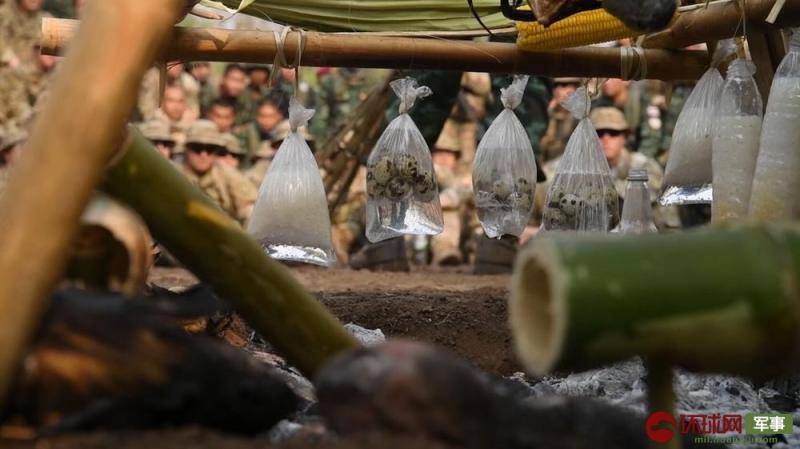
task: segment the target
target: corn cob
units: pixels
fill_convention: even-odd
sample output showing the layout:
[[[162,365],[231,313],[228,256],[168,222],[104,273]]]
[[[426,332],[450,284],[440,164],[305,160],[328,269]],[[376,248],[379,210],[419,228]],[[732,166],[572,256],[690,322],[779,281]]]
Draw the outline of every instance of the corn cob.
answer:
[[[578,13],[557,22],[546,28],[537,22],[517,22],[518,34],[517,45],[520,50],[531,51],[549,50],[574,47],[633,37],[644,34],[627,27],[618,19],[602,9],[596,9]]]

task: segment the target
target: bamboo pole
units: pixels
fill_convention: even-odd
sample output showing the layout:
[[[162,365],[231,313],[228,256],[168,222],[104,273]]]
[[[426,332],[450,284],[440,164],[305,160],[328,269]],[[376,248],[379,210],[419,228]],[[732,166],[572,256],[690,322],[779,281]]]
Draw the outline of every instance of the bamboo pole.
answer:
[[[650,35],[644,39],[643,46],[647,48],[683,48],[690,45],[742,35],[744,28],[741,24],[743,13],[739,6],[739,1],[729,0],[710,3],[707,8],[700,5],[693,9],[681,12],[673,24],[666,30]],[[769,24],[766,20],[776,0],[746,0],[745,4],[746,30],[764,32],[778,28],[800,26],[800,2],[794,1],[787,2],[774,24]]]
[[[83,23],[53,82],[50,98],[36,121],[25,151],[12,173],[4,195],[0,201],[0,347],[0,408],[22,357],[46,307],[48,297],[64,270],[70,243],[78,228],[79,219],[102,172],[122,138],[123,125],[134,105],[140,81],[186,4],[185,0],[118,0],[89,2],[85,10]]]
[[[760,378],[796,368],[800,359],[800,308],[798,286],[800,275],[800,226],[788,225],[784,227],[748,227],[707,230],[677,234],[628,237],[559,235],[553,234],[539,238],[518,256],[514,274],[509,311],[518,354],[527,367],[538,375],[553,371],[590,369],[637,355],[698,371],[740,374]]]
[[[622,71],[620,49],[614,48],[584,47],[542,52],[522,52],[512,43],[474,42],[442,39],[372,36],[310,32],[305,32],[306,39],[301,64],[311,66],[416,69],[441,69],[445,70],[531,74],[544,76],[619,77]],[[161,56],[162,60],[252,62],[273,61],[277,46],[272,32],[177,27],[174,39]],[[647,62],[647,73],[650,78],[668,80],[693,80],[699,78],[707,68],[708,60],[706,52],[651,49],[644,52]],[[47,54],[59,54],[71,40],[76,25],[75,21],[63,19],[44,19],[43,25],[42,51]],[[284,51],[290,64],[294,63],[299,37],[299,32],[291,32],[285,40]]]
[[[142,216],[156,239],[199,278],[210,284],[219,295],[229,301],[248,323],[278,349],[289,362],[311,378],[320,367],[334,355],[356,346],[357,342],[323,306],[297,283],[283,266],[267,257],[261,247],[196,187],[192,186],[170,163],[158,154],[149,141],[137,133],[133,133],[120,160],[110,169],[103,190],[129,205]]]

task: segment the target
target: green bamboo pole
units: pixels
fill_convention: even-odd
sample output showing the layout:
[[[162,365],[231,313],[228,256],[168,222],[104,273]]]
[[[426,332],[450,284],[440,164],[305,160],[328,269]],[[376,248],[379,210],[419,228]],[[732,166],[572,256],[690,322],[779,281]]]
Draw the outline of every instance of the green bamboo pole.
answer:
[[[261,247],[196,187],[192,186],[170,163],[157,153],[149,141],[136,132],[132,132],[121,159],[110,169],[103,187],[106,192],[129,205],[142,216],[156,239],[200,279],[209,283],[220,296],[230,301],[249,324],[266,338],[295,366],[311,378],[320,367],[334,355],[357,346],[357,342],[323,306],[300,286],[283,266],[267,257]]]
[[[514,272],[509,310],[517,351],[525,365],[536,374],[587,369],[641,355],[697,371],[739,374],[759,378],[776,375],[798,366],[800,309],[798,302],[798,276],[800,264],[800,225],[776,225],[764,227],[737,227],[672,234],[624,237],[614,236],[581,236],[555,233],[540,237],[519,254]]]
[[[16,164],[0,204],[0,342],[0,408],[46,307],[48,298],[64,271],[71,242],[78,228],[79,218],[104,170],[123,136],[123,125],[135,104],[137,91],[145,70],[150,66],[186,5],[186,0],[117,0],[89,2],[84,13],[84,19],[51,86],[49,98],[38,117],[21,158]]]

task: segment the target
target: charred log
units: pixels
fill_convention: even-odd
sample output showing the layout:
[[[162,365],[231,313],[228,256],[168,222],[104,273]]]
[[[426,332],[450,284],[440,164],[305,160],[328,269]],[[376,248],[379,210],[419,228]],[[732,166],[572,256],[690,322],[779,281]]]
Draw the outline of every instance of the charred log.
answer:
[[[297,408],[298,398],[265,364],[259,363],[242,351],[206,336],[188,334],[173,320],[194,314],[188,304],[161,298],[151,304],[114,295],[68,290],[55,294],[44,324],[26,358],[6,414],[46,433],[104,428],[156,428],[194,424],[235,433],[253,434],[265,431]],[[207,312],[213,304],[200,304],[199,313]]]

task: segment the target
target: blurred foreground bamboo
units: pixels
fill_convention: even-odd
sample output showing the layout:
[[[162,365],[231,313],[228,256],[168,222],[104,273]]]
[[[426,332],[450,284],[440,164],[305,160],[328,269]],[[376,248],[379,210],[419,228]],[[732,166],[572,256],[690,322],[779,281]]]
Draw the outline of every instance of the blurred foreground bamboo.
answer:
[[[557,235],[541,236],[519,255],[515,269],[509,311],[518,354],[528,369],[538,374],[560,371],[577,371],[594,368],[640,355],[660,363],[680,366],[699,372],[738,374],[760,379],[780,375],[797,368],[800,363],[800,228],[796,225],[742,227],[706,230],[676,234],[629,237]]]
[[[293,365],[310,378],[334,355],[358,345],[334,317],[294,279],[283,266],[267,257],[262,248],[206,196],[197,188],[191,185],[172,165],[157,152],[149,141],[134,131],[121,159],[111,167],[103,187],[106,192],[129,205],[142,216],[156,239],[199,278],[211,285],[217,294],[229,301],[250,325],[268,340]]]
[[[123,125],[135,103],[138,88],[145,70],[152,64],[164,41],[186,6],[186,0],[116,0],[89,2],[84,13],[84,20],[53,82],[50,98],[38,118],[25,151],[12,174],[4,196],[0,202],[0,340],[0,409],[24,353],[46,307],[46,299],[65,269],[69,246],[78,228],[79,219],[105,167],[123,139]]]

